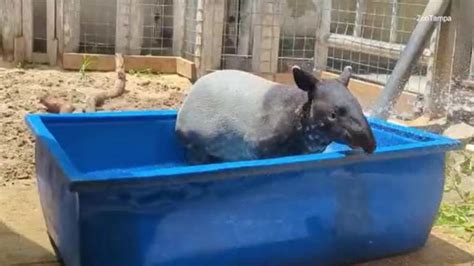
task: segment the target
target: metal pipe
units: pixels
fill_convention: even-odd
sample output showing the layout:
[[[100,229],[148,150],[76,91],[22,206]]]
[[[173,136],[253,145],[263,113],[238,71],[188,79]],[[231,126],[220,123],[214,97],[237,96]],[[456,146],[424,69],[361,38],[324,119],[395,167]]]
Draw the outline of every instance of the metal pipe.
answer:
[[[371,113],[372,116],[384,119],[387,119],[392,109],[402,92],[410,76],[411,71],[420,57],[424,49],[424,46],[430,38],[438,21],[432,17],[444,15],[451,0],[430,0],[425,9],[422,16],[411,35],[395,67],[379,97]]]

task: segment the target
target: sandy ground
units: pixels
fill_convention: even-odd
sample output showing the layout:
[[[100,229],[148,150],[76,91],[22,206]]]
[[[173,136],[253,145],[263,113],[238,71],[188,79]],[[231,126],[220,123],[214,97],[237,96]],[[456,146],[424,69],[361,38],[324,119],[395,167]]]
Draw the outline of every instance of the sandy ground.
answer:
[[[51,94],[81,105],[88,95],[112,88],[115,80],[115,73],[89,73],[83,78],[79,72],[66,72],[59,70],[37,67],[33,69],[9,69],[0,67],[0,265],[38,265],[47,266],[58,265],[47,237],[36,188],[34,173],[34,141],[24,122],[24,116],[28,113],[44,112],[43,108],[38,102],[39,98],[46,94]],[[127,92],[121,97],[107,101],[101,110],[165,109],[178,108],[191,84],[188,80],[176,75],[153,75],[142,73],[127,76]],[[468,244],[442,233],[440,228],[435,228],[425,248],[419,251],[406,255],[369,263],[363,265],[474,265],[474,248]]]
[[[92,95],[103,90],[112,89],[115,81],[115,73],[87,73],[84,78],[79,72],[68,72],[36,67],[32,69],[12,69],[0,68],[0,186],[5,186],[17,184],[31,185],[34,175],[34,141],[24,121],[24,116],[28,113],[44,112],[43,106],[39,104],[39,98],[46,94],[54,95],[80,105],[84,103],[87,95]],[[141,74],[127,75],[126,93],[120,97],[107,101],[101,109],[106,110],[161,109],[179,108],[187,90],[191,84],[188,80],[177,75],[152,75],[143,73]]]

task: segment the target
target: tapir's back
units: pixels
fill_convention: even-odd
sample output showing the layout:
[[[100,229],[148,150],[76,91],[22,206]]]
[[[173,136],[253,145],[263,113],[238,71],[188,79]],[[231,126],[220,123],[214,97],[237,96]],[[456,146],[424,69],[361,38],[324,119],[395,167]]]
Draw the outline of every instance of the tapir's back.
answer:
[[[242,71],[234,70],[220,70],[207,75],[201,78],[193,85],[178,114],[176,129],[178,133],[187,145],[193,146],[201,150],[205,149],[206,153],[223,160],[256,159],[255,145],[274,134],[282,120],[287,119],[288,110],[295,108],[283,97],[271,97],[274,91],[286,90],[284,94],[289,94],[286,98],[290,97],[294,93],[298,94],[298,90],[288,90],[281,85]]]
[[[198,80],[192,87],[189,94],[186,98],[179,113],[177,122],[180,129],[189,130],[214,130],[216,126],[225,127],[232,126],[228,123],[235,123],[235,126],[246,126],[245,123],[251,123],[254,116],[259,113],[261,106],[261,101],[267,91],[274,83],[245,72],[233,70],[222,70],[207,75]],[[234,118],[238,114],[239,120]],[[211,134],[214,132],[201,132]]]

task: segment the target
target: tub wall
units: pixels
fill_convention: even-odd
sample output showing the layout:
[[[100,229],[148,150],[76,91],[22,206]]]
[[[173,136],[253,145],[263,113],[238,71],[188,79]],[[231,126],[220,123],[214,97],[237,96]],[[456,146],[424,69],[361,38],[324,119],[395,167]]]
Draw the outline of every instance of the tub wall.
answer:
[[[426,241],[441,200],[444,180],[444,152],[396,159],[351,163],[339,167],[317,168],[279,173],[271,173],[271,169],[265,174],[244,170],[206,178],[198,177],[189,182],[175,180],[171,183],[161,182],[121,186],[116,183],[101,188],[91,185],[91,190],[80,193],[80,207],[81,257],[84,265],[243,265],[251,263],[279,265],[284,264],[338,263],[362,261],[420,248]],[[106,257],[102,254],[115,254]]]
[[[69,183],[67,182],[63,172],[57,164],[57,160],[53,157],[43,141],[37,138],[35,151],[37,180],[42,209],[49,235],[54,242],[60,253],[62,258],[66,261],[68,266],[80,266],[79,233],[80,235],[78,220],[78,202],[77,193],[74,193],[69,190]]]

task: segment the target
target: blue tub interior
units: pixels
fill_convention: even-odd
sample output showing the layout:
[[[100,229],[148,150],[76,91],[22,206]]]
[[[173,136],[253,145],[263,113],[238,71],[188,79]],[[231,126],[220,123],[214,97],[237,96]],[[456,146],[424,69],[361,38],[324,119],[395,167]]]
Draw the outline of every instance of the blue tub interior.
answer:
[[[103,122],[94,118],[80,123],[71,123],[46,119],[45,124],[59,144],[80,172],[85,173],[103,170],[107,169],[149,167],[167,168],[185,165],[183,150],[177,141],[175,134],[168,133],[174,131],[174,119],[162,120],[156,117],[147,117],[139,120],[132,118],[121,120]],[[162,151],[176,151],[174,153]]]
[[[186,167],[184,152],[174,132],[176,115],[176,111],[149,111],[145,112],[122,112],[87,114],[53,115],[29,115],[27,119],[29,124],[37,135],[48,138],[51,145],[56,145],[58,151],[56,156],[65,156],[69,160],[57,160],[70,162],[70,166],[76,173],[84,178],[94,179],[94,176],[104,176],[103,172],[107,170],[109,178],[115,174],[136,172],[143,172],[149,170],[163,170]],[[377,149],[375,154],[406,149],[421,148],[436,146],[448,146],[457,145],[456,141],[425,132],[398,126],[381,121],[370,119],[371,124],[377,141]],[[292,156],[296,160],[311,156],[312,160],[344,157],[346,152],[350,152],[351,148],[340,144],[332,143],[323,154]],[[270,162],[278,159],[260,160]]]

